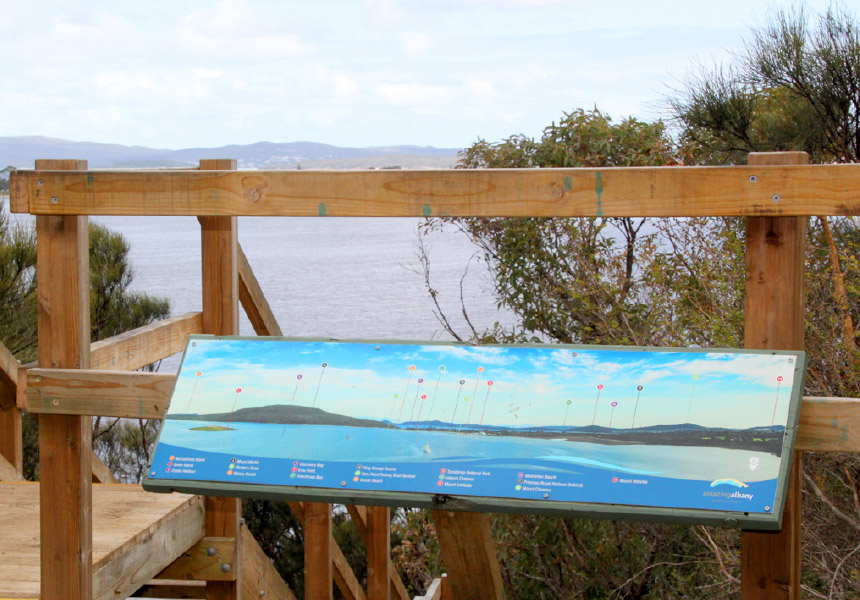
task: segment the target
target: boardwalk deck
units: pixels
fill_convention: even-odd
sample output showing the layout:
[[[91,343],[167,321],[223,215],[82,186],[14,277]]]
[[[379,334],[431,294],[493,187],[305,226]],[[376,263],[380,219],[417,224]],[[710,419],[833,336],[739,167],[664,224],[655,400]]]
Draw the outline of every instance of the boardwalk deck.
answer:
[[[180,494],[152,494],[145,492],[137,485],[93,484],[93,590],[95,599],[123,597],[141,586],[203,536],[203,503],[199,497]],[[40,596],[40,557],[39,484],[27,482],[1,482],[0,487],[0,598],[17,598],[34,599]]]

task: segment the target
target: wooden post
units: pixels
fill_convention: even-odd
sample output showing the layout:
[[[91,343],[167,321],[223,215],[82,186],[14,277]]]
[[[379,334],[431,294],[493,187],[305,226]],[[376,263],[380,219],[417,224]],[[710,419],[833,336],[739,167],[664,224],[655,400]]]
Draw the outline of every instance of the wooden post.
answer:
[[[488,515],[483,513],[456,512],[433,509],[432,514],[435,524],[443,561],[448,577],[452,597],[458,600],[502,600],[504,596],[502,577],[491,533]]]
[[[92,596],[92,491],[91,482],[92,462],[91,418],[87,416],[44,415],[39,422],[40,471],[41,600],[89,600]],[[86,216],[38,216],[36,220],[37,238],[38,312],[39,366],[53,368],[89,368],[89,280],[88,221]],[[87,161],[63,160],[36,160],[36,170],[87,169]]]
[[[238,335],[238,300],[237,221],[236,217],[201,216],[199,220],[201,227],[202,291],[203,332],[207,334],[224,335]],[[235,581],[207,582],[206,591],[208,600],[239,600],[241,593],[241,553],[240,534],[241,500],[235,498],[205,497],[205,523],[206,537],[233,537],[236,543],[235,564],[231,565],[236,575]],[[236,161],[228,159],[216,160],[200,160],[200,170],[236,170]]]
[[[804,344],[804,259],[808,217],[755,217],[747,219],[746,244],[745,348],[753,349],[801,350]],[[795,452],[781,531],[777,532],[743,531],[742,536],[742,595],[743,599],[784,600],[800,600],[801,508],[801,484],[800,469],[802,452]],[[767,165],[795,165],[808,163],[808,155],[804,152],[750,153],[748,165],[761,165],[765,171]]]
[[[304,558],[305,600],[331,600],[333,596],[332,548],[331,547],[332,533],[331,504],[307,502],[304,505],[303,531],[304,535]]]
[[[367,507],[367,539],[366,543],[367,555],[367,600],[390,600],[389,570],[390,566],[390,509],[386,507]]]

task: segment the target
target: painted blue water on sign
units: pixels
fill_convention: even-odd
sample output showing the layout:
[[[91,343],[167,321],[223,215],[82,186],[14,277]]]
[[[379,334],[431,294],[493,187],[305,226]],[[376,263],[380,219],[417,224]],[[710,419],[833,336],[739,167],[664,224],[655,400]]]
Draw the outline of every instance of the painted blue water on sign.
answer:
[[[378,428],[247,423],[231,423],[231,431],[208,431],[194,428],[223,426],[223,422],[191,421],[167,421],[153,463],[149,479],[200,480],[267,485],[330,488],[337,490],[381,490],[583,502],[606,502],[661,507],[683,506],[693,508],[768,513],[773,505],[777,479],[757,477],[749,471],[750,457],[759,460],[760,474],[773,473],[779,459],[771,454],[715,448],[697,448],[692,452],[669,446],[609,445],[558,440],[511,439],[470,434],[407,431]],[[749,472],[742,483],[734,477]],[[711,485],[723,478],[727,483]]]
[[[468,346],[441,344],[191,337],[146,482],[171,489],[171,483],[207,483],[206,489],[217,490],[219,483],[278,487],[275,493],[289,496],[306,487],[337,497],[379,498],[381,494],[464,496],[544,503],[592,503],[772,515],[778,503],[778,481],[784,473],[786,425],[794,425],[803,354],[789,353],[556,346]]]

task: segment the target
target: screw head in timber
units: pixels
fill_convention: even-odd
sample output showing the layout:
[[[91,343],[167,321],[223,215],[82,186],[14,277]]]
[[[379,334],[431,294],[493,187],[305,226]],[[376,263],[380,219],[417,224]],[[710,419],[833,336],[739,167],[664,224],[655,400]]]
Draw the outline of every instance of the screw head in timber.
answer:
[[[51,200],[51,202],[55,204],[58,203],[58,198],[56,197],[52,197]]]
[[[779,194],[775,194],[771,197],[774,202],[778,202],[781,200],[781,196]]]
[[[221,566],[221,571],[224,573],[228,573],[230,572],[232,567],[229,563],[223,563]]]
[[[752,175],[749,177],[749,181],[752,183],[754,183],[757,181],[757,177],[756,175]]]
[[[58,398],[54,398],[52,401],[53,406],[57,407],[59,404],[60,403]]]
[[[41,186],[45,185],[44,184],[44,180],[43,179],[39,179],[38,181],[38,185]]]
[[[207,548],[206,552],[208,556],[212,557],[216,556],[216,549],[212,546],[211,546]]]

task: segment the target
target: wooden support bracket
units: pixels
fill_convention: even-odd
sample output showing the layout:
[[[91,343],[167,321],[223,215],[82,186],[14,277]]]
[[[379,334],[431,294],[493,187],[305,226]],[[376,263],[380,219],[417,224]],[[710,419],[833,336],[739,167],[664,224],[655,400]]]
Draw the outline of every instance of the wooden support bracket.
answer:
[[[204,537],[159,574],[159,579],[218,581],[236,581],[235,561],[236,551],[236,538],[230,537]]]
[[[448,575],[454,598],[458,600],[502,600],[504,596],[503,582],[490,529],[488,514],[437,510],[432,510],[432,514],[436,527],[442,558]]]

